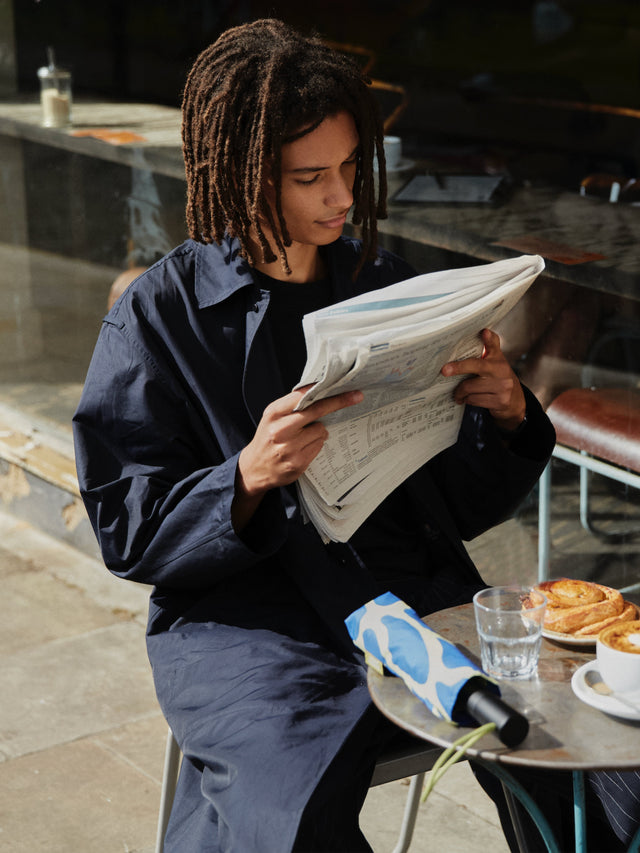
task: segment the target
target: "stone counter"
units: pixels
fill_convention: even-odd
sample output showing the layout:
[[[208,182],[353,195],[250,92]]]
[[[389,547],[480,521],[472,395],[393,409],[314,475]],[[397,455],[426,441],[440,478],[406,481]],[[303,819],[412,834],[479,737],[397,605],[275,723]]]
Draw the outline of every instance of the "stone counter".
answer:
[[[392,200],[389,205],[389,217],[378,224],[382,234],[487,261],[496,260],[522,253],[539,253],[545,257],[548,277],[636,300],[640,297],[640,208],[623,203],[613,204],[553,187],[513,187],[498,204],[469,205],[397,203]],[[184,170],[181,153],[180,109],[150,104],[97,102],[78,100],[73,107],[73,127],[64,130],[41,127],[41,111],[39,101],[0,103],[0,133],[155,172],[184,180]],[[391,196],[413,173],[403,173],[401,179],[393,175],[390,180]],[[414,173],[421,171],[417,164]]]
[[[0,133],[65,150],[138,168],[145,168],[172,177],[183,179],[185,175],[181,152],[180,109],[152,104],[84,101],[80,100],[73,103],[73,126],[69,128],[48,128],[41,125],[42,112],[39,101],[0,102]]]
[[[640,299],[640,208],[626,204],[615,204],[552,187],[518,187],[512,189],[501,203],[477,205],[390,203],[388,220],[380,223],[381,231],[489,261],[510,257],[517,253],[539,253],[545,258],[547,276],[616,295]]]

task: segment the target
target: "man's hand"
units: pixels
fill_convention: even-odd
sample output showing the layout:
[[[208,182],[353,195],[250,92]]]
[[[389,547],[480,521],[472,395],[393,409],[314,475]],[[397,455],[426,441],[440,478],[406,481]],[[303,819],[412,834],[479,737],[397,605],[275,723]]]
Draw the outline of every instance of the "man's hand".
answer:
[[[480,358],[470,358],[445,364],[441,371],[444,376],[468,375],[455,389],[454,398],[460,404],[466,403],[487,409],[500,428],[508,431],[514,430],[523,422],[526,412],[526,403],[524,393],[519,381],[501,350],[499,335],[488,329],[484,329],[480,335],[484,344],[484,352]]]
[[[356,391],[333,396],[315,402],[302,411],[293,411],[307,389],[302,387],[274,401],[266,407],[252,440],[241,452],[239,457],[232,511],[233,528],[238,532],[246,525],[264,496],[269,490],[295,482],[319,453],[329,433],[319,419],[328,414],[360,402],[363,398],[362,392]]]

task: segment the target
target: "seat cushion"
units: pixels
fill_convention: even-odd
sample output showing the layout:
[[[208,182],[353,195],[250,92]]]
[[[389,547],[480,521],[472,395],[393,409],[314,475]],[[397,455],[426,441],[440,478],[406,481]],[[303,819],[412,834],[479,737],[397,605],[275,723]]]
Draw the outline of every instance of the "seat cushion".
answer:
[[[606,389],[574,388],[561,393],[548,408],[547,413],[555,428],[558,443],[640,473],[640,392],[633,389]]]

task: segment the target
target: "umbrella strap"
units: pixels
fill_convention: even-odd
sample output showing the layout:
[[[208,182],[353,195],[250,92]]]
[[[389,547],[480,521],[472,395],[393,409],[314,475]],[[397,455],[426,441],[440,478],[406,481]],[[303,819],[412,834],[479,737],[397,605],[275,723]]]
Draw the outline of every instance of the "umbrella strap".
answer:
[[[467,750],[471,748],[486,734],[495,731],[496,723],[490,722],[478,727],[462,736],[445,749],[436,761],[433,766],[421,797],[421,802],[424,803],[439,780],[450,767],[465,757]]]

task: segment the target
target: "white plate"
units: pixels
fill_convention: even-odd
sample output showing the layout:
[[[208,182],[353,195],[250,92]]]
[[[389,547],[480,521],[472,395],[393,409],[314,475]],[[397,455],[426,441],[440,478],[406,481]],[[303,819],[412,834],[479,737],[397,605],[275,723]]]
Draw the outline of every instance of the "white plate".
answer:
[[[550,640],[563,644],[580,647],[595,647],[597,636],[585,637],[577,636],[570,634],[555,632],[543,628],[542,632],[542,636]]]
[[[635,711],[612,696],[601,695],[588,686],[585,680],[585,675],[588,671],[597,670],[597,659],[586,663],[573,674],[571,684],[573,691],[580,700],[593,707],[608,714],[630,720],[640,721],[640,690],[630,694],[626,694],[626,698],[639,705],[639,710]]]

